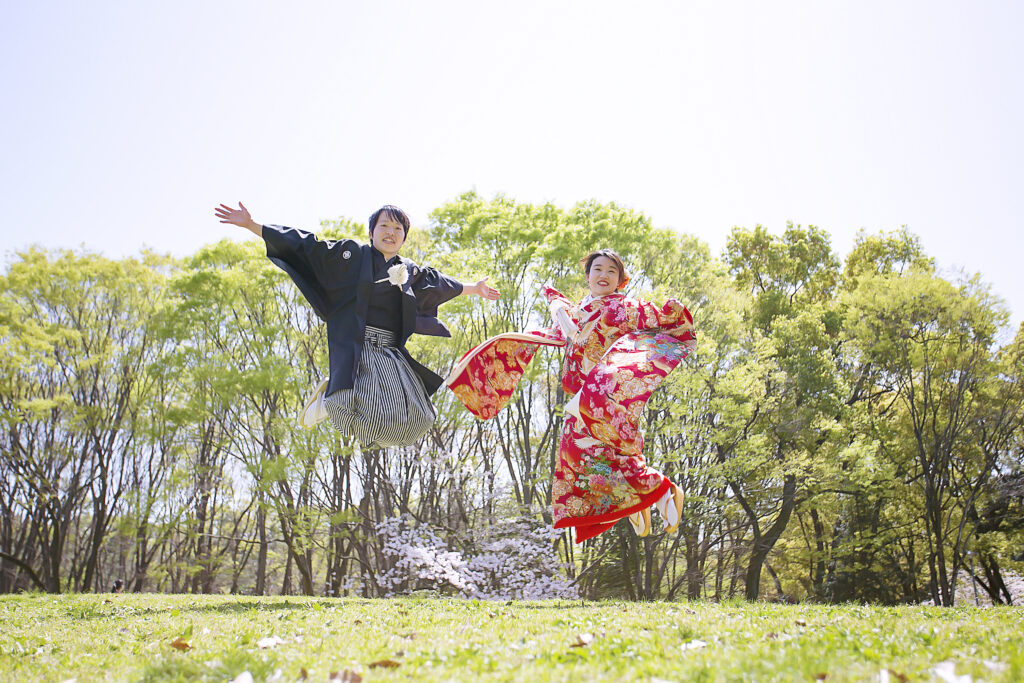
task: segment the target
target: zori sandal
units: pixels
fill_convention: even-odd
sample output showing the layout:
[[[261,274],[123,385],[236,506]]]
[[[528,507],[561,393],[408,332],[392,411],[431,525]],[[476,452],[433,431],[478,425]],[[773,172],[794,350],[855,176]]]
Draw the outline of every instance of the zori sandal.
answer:
[[[651,516],[649,507],[628,515],[628,519],[634,531],[638,537],[646,537],[651,532]]]
[[[672,533],[676,531],[681,520],[683,508],[684,497],[681,489],[673,483],[661,498],[655,503],[665,523],[665,533]]]
[[[328,383],[328,379],[324,379],[315,389],[312,395],[299,415],[299,422],[301,426],[307,429],[311,429],[321,422],[329,417],[323,402]]]

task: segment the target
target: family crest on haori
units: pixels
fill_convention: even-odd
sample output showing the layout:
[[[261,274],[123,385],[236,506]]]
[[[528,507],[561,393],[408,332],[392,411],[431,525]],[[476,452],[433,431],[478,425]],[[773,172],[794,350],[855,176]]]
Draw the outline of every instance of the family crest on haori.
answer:
[[[669,532],[676,531],[682,514],[683,492],[664,475],[648,466],[643,455],[643,440],[638,423],[647,400],[668,374],[696,347],[691,314],[678,300],[670,299],[662,306],[625,296],[620,291],[629,280],[621,258],[613,250],[597,250],[581,260],[590,293],[576,304],[551,287],[544,289],[556,327],[541,330],[497,335],[465,353],[444,382],[472,414],[484,420],[493,417],[508,403],[515,387],[537,350],[542,346],[567,347],[561,379],[568,396],[552,490],[554,528],[574,527],[577,543],[600,534],[626,516],[638,534],[645,537],[651,530],[650,506],[657,507]]]

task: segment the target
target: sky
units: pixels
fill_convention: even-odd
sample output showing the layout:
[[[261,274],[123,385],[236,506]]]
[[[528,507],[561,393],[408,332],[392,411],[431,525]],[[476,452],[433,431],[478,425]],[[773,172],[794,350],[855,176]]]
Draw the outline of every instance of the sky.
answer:
[[[213,219],[214,205],[244,201],[256,220],[315,230],[324,218],[364,219],[383,203],[398,204],[421,226],[433,209],[469,190],[569,208],[581,200],[614,201],[648,215],[655,225],[697,235],[720,254],[732,227],[762,225],[779,234],[789,222],[826,228],[840,257],[849,250],[859,229],[874,233],[908,227],[947,274],[978,273],[1008,302],[1016,326],[1024,313],[1024,206],[1024,40],[1024,2],[913,1],[625,2],[618,1],[242,2],[185,0],[161,3],[95,1],[6,3],[0,15],[0,205],[4,262],[31,243],[57,249],[83,246],[115,258],[136,254],[144,247],[181,256],[225,237],[244,239],[250,234]]]

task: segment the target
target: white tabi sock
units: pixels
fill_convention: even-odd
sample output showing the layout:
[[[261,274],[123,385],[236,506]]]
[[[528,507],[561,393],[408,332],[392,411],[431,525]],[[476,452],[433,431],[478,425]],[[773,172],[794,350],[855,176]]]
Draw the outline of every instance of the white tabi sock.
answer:
[[[680,512],[676,510],[672,487],[670,487],[655,504],[658,510],[668,527],[674,526],[679,522]]]

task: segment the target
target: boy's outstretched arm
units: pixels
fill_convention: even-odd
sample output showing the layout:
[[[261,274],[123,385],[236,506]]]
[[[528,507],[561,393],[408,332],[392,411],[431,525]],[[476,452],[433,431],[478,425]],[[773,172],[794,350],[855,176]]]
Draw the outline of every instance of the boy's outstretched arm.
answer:
[[[467,295],[476,295],[488,300],[497,300],[500,296],[500,292],[486,283],[489,277],[486,277],[476,283],[471,285],[463,283],[463,289],[462,294]]]
[[[221,223],[227,223],[237,225],[250,231],[258,237],[262,237],[262,225],[255,222],[252,218],[247,208],[239,201],[239,208],[235,209],[229,206],[222,204],[215,208],[215,216],[219,218]]]

